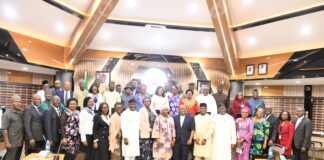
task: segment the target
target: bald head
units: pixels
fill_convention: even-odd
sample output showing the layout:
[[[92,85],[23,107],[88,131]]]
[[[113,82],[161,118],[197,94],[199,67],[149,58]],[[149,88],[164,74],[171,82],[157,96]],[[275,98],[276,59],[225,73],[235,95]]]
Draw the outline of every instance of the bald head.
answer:
[[[304,116],[305,112],[305,111],[304,107],[297,107],[296,109],[296,113],[298,118]]]
[[[65,81],[67,82],[64,82],[64,90],[67,91],[71,90],[71,83],[69,81]]]
[[[204,95],[207,96],[209,93],[209,88],[206,86],[205,85],[202,89]]]
[[[184,105],[180,105],[179,108],[179,112],[181,116],[182,114],[182,116],[186,114],[186,106]]]

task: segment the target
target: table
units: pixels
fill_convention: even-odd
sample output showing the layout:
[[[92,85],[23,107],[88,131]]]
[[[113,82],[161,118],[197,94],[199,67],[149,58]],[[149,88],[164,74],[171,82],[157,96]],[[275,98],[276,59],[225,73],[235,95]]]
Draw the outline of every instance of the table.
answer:
[[[49,154],[51,155],[47,158],[40,157],[39,158],[38,153],[32,153],[30,154],[23,159],[24,160],[53,160],[53,155],[56,155],[54,154]],[[59,154],[59,160],[63,160],[64,158],[64,154]]]

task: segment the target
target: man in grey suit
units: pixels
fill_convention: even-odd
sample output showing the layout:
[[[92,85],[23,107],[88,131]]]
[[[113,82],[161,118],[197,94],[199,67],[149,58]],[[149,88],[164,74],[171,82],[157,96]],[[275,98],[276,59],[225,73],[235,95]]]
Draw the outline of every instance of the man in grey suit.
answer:
[[[266,114],[265,118],[270,124],[270,128],[269,137],[268,146],[266,150],[263,151],[266,153],[268,153],[269,147],[273,145],[276,141],[278,127],[278,123],[279,123],[278,119],[272,112],[272,107],[270,106],[266,106]]]
[[[40,95],[36,94],[34,94],[32,98],[32,102],[24,111],[23,115],[25,134],[26,145],[25,149],[26,155],[33,153],[39,152],[39,151],[44,149],[45,145],[44,135],[43,130],[44,132],[43,123],[43,117],[42,113],[38,108],[39,104],[40,106],[41,99]]]
[[[308,151],[311,145],[312,128],[312,124],[310,120],[306,117],[304,115],[305,111],[303,107],[298,107],[296,111],[297,115],[298,118],[293,121],[295,128],[293,143],[293,152],[294,160],[307,160],[308,158]]]

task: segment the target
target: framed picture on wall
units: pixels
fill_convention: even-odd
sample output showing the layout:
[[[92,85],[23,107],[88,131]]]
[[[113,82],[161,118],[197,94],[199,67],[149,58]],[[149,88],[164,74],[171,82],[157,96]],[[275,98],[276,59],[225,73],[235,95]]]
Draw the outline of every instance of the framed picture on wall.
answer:
[[[246,65],[246,76],[253,76],[254,74],[254,64],[248,64],[250,65]]]
[[[110,73],[105,71],[96,71],[96,78],[99,79],[100,79],[100,85],[105,86],[107,86],[110,80]]]
[[[210,90],[211,86],[211,81],[203,80],[197,80],[197,89],[200,94],[202,93],[202,89],[205,87],[208,87]]]
[[[268,66],[268,64],[266,63],[260,63],[262,64],[258,64],[258,73],[259,75],[263,75],[267,74]]]

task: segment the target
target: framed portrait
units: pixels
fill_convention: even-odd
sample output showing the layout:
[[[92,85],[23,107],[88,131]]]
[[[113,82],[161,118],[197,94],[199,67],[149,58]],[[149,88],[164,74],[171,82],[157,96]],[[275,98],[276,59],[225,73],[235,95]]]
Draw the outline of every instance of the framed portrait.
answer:
[[[258,73],[259,75],[263,75],[267,74],[268,66],[268,64],[266,63],[260,63],[262,64],[258,64]]]
[[[110,81],[110,73],[105,71],[96,71],[96,78],[99,79],[100,79],[100,85],[105,86],[107,86]]]
[[[202,93],[202,89],[205,87],[208,87],[210,90],[211,86],[211,81],[203,80],[197,80],[197,89],[200,94]]]
[[[250,65],[246,65],[246,76],[253,76],[254,74],[254,64],[248,64]]]

